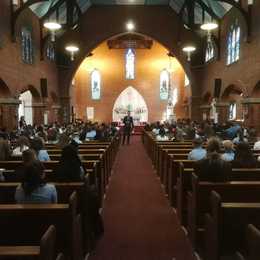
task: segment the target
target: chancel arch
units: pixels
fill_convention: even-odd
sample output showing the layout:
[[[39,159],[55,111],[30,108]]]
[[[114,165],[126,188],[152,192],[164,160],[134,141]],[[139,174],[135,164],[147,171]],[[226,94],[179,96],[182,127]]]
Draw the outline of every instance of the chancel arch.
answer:
[[[178,117],[183,117],[187,116],[183,109],[185,98],[190,95],[190,87],[185,87],[185,77],[186,73],[177,58],[173,56],[169,59],[169,52],[163,45],[147,36],[131,34],[124,34],[110,39],[102,43],[90,53],[93,55],[86,56],[74,76],[73,83],[70,88],[71,104],[70,111],[73,110],[74,118],[83,119],[87,119],[87,111],[94,110],[94,120],[104,122],[113,120],[113,110],[115,101],[127,86],[132,86],[143,98],[149,109],[149,117],[145,117],[145,121],[160,121],[164,120],[163,114],[168,110],[170,102],[172,104]],[[125,58],[130,42],[133,49],[130,53],[134,55],[134,78],[126,78],[126,67],[129,61]],[[93,98],[93,87],[98,88],[101,93],[97,97]],[[96,81],[93,81],[93,72],[98,76]],[[162,87],[166,88],[162,100]],[[165,78],[166,74],[166,84],[164,84]]]

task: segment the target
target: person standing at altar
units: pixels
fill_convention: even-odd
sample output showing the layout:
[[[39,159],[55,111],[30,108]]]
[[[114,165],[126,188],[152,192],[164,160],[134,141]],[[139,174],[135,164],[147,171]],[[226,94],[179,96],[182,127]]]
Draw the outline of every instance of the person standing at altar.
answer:
[[[130,114],[130,111],[128,111],[127,114],[128,115],[124,117],[123,122],[124,123],[123,130],[123,139],[122,144],[124,145],[126,137],[127,137],[127,144],[131,143],[130,142],[130,136],[133,129],[134,128],[133,119]]]

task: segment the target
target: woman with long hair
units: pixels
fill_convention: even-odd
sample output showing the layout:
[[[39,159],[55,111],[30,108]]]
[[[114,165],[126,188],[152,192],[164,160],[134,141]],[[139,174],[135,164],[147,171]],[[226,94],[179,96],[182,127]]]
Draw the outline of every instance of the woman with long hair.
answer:
[[[78,151],[76,146],[72,144],[71,144],[69,145],[68,145],[63,148],[60,160],[59,165],[56,171],[58,178],[63,181],[79,181],[83,180],[85,173],[85,171],[80,159],[78,155]]]
[[[45,176],[44,171],[44,167],[39,161],[35,161],[25,167],[23,179],[21,185],[18,186],[15,193],[15,199],[17,203],[57,203],[57,194],[55,186],[51,184],[47,184],[44,179]]]
[[[245,142],[242,142],[237,144],[235,154],[234,160],[232,163],[233,168],[256,168],[258,165],[257,159],[254,157],[253,152],[250,147],[249,143]]]

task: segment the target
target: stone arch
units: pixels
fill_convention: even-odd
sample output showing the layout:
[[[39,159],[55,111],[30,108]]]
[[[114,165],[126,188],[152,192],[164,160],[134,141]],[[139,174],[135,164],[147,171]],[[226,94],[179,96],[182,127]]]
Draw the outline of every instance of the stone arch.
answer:
[[[260,98],[260,81],[258,81],[254,88],[253,88],[251,96],[253,98]]]
[[[11,97],[11,92],[9,88],[5,82],[4,83],[3,79],[0,78],[0,98],[4,98]]]
[[[222,100],[225,101],[234,101],[234,98],[235,100],[236,96],[238,96],[242,97],[244,93],[243,92],[243,91],[239,86],[232,84],[228,86],[227,86],[223,92],[222,95]]]
[[[137,9],[127,6],[127,8],[123,6],[115,6],[111,7],[107,6],[101,9],[93,7],[89,8],[86,14],[83,14],[79,26],[76,30],[65,33],[59,45],[62,53],[65,45],[71,43],[76,43],[80,46],[80,51],[72,65],[67,69],[61,71],[62,77],[61,75],[62,81],[60,83],[62,87],[62,92],[66,91],[66,95],[69,96],[69,89],[74,75],[84,58],[101,43],[117,35],[124,34],[125,32],[125,24],[129,16],[136,24],[136,33],[148,36],[163,45],[169,52],[174,54],[184,69],[191,82],[193,92],[196,88],[195,96],[200,96],[199,89],[191,72],[189,64],[186,60],[186,56],[182,53],[182,46],[191,41],[195,43],[198,48],[197,54],[199,53],[202,40],[200,37],[190,30],[184,28],[182,22],[174,11],[168,7],[150,7],[144,6]],[[102,17],[100,21],[93,26],[93,20],[95,20],[97,16]],[[164,21],[163,23],[154,22],[159,20]],[[104,24],[110,24],[106,28]]]
[[[134,87],[130,86],[129,86],[120,93],[115,102],[113,108],[113,121],[118,122],[127,114],[127,111],[130,111],[133,117],[134,121],[145,122],[149,121],[148,120],[148,108],[146,102],[144,98]]]
[[[243,92],[243,91],[239,86],[235,85],[229,85],[224,91],[222,95],[222,101],[229,103],[229,115],[231,112],[230,113],[230,109],[234,106],[235,103],[236,109],[236,116],[233,118],[229,116],[229,119],[236,120],[242,120],[244,116],[243,113],[243,106],[242,102],[244,93]]]
[[[71,70],[65,77],[70,77],[66,79],[67,83],[65,85],[67,88],[71,86],[74,77],[77,71],[81,64],[88,55],[101,44],[106,41],[113,38],[124,35],[129,33],[122,32],[124,33],[122,33],[114,34],[107,38],[107,37],[103,38],[102,40],[96,41],[95,42],[89,49],[85,49],[75,60],[75,62],[72,67]],[[157,37],[156,36],[152,36],[148,34],[138,32],[132,33],[131,31],[131,34],[141,35],[142,36],[146,36],[159,43],[160,44],[171,53],[173,53],[176,58],[181,65],[190,82],[190,86],[191,84],[192,86],[195,81],[191,72],[189,65],[186,60],[184,60],[182,56],[177,52],[176,53],[165,43]]]
[[[29,85],[28,88],[28,89],[31,93],[32,94],[33,102],[39,102],[41,101],[41,97],[40,93],[33,85]]]

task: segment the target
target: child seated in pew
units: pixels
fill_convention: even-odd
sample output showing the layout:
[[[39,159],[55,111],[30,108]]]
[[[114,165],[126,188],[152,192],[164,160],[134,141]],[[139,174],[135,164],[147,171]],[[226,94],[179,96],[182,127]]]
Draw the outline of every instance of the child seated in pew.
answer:
[[[44,174],[44,168],[42,164],[38,161],[34,161],[29,165],[26,166],[24,170],[24,174],[22,182],[16,189],[15,195],[15,199],[17,203],[57,203],[57,192],[55,186],[51,184],[47,184],[44,179],[45,175]]]
[[[48,153],[47,150],[44,149],[44,145],[43,141],[40,137],[36,137],[31,141],[31,145],[32,149],[34,149],[36,153],[37,157],[39,161],[50,161],[50,158]]]
[[[205,159],[200,160],[195,163],[194,168],[195,174],[199,177],[200,181],[219,182],[228,181],[232,168],[230,163],[223,160],[221,157],[220,151],[221,147],[220,142],[217,138],[213,137],[209,139],[207,146],[207,155]]]
[[[66,146],[65,146],[62,151],[60,160],[58,168],[56,169],[56,173],[58,177],[61,181],[81,181],[83,180],[85,175],[85,171],[81,161],[79,157],[77,148],[75,145],[71,144]]]
[[[222,159],[226,161],[233,161],[235,156],[234,149],[233,150],[233,145],[232,141],[228,140],[224,140],[226,141],[223,141],[223,146],[225,151],[221,156]]]
[[[197,139],[196,137],[193,141],[194,148],[192,149],[188,155],[188,160],[193,160],[197,161],[202,159],[206,157],[207,153],[207,151],[203,148],[202,147],[203,141],[199,136]]]

